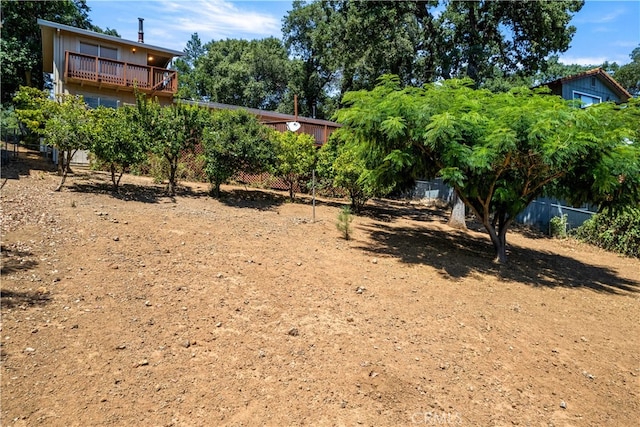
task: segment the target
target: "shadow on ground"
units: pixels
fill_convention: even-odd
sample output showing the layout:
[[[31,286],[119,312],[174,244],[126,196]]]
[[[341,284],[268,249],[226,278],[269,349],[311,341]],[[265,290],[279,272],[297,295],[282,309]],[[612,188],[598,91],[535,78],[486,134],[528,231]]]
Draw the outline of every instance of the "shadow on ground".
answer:
[[[220,197],[215,199],[230,207],[254,209],[263,211],[272,210],[281,205],[287,202],[288,198],[285,196],[274,192],[263,190],[255,190],[246,188],[248,189],[234,189],[221,192]]]
[[[31,307],[42,306],[50,302],[51,298],[49,294],[37,291],[15,291],[2,289],[0,292],[0,304],[3,309],[12,309],[16,307]]]
[[[361,245],[358,249],[378,255],[388,255],[398,258],[407,263],[429,265],[453,279],[465,278],[475,272],[491,275],[535,287],[587,288],[597,292],[620,294],[631,292],[640,292],[640,282],[619,277],[615,270],[605,267],[586,264],[576,259],[558,254],[509,244],[508,262],[505,266],[493,263],[493,248],[488,236],[474,236],[472,232],[450,229],[445,231],[419,226],[414,228],[394,226],[392,222],[385,222],[373,227],[361,227],[362,231],[369,234],[374,244]]]
[[[3,245],[1,248],[1,263],[0,274],[2,276],[20,271],[33,269],[38,264],[33,254],[27,251],[21,251],[7,248]]]
[[[0,178],[2,181],[0,184],[0,188],[4,186],[8,180],[17,180],[24,176],[29,176],[33,171],[52,172],[56,170],[55,166],[49,159],[45,159],[39,152],[21,147],[17,153],[17,158],[13,158],[9,161],[3,162],[0,168]]]

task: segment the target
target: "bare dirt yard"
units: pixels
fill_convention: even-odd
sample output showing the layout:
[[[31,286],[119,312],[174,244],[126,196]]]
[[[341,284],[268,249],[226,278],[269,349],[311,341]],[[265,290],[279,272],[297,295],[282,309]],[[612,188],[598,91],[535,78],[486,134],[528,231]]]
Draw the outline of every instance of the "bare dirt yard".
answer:
[[[3,168],[1,199],[2,256],[1,297],[1,425],[6,426],[301,426],[418,426],[439,425],[490,426],[638,426],[640,410],[640,260],[621,257],[572,240],[553,240],[521,229],[510,233],[509,265],[493,265],[490,241],[482,230],[456,231],[446,226],[446,212],[423,204],[384,200],[368,203],[365,214],[354,218],[352,240],[343,240],[335,227],[341,204],[334,200],[319,200],[313,222],[311,200],[305,196],[291,204],[282,193],[227,186],[220,201],[209,197],[206,185],[183,183],[173,199],[149,179],[125,175],[122,193],[112,195],[107,174],[77,170],[60,193],[53,192],[59,178],[24,152],[18,162]]]

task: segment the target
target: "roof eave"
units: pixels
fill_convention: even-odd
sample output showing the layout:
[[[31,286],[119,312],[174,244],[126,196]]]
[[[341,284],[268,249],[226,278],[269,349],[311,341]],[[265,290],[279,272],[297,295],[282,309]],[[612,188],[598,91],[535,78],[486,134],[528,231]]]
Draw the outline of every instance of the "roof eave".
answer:
[[[170,49],[120,38],[113,36],[99,33],[89,30],[82,29],[41,19],[38,19],[37,22],[41,29],[48,28],[54,30],[66,31],[87,37],[90,37],[114,43],[138,48],[143,47],[146,49],[170,55],[174,57],[185,56],[184,52],[177,51]]]

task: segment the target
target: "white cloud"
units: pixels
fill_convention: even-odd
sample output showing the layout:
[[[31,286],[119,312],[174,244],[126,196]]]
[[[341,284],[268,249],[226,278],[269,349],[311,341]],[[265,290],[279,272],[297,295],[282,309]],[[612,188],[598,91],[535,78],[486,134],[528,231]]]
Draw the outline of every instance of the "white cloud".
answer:
[[[281,20],[280,12],[271,13],[267,8],[259,4],[239,2],[233,3],[223,0],[156,0],[128,2],[112,0],[108,1],[92,0],[89,4],[93,11],[92,22],[103,27],[116,28],[125,39],[137,41],[138,17],[144,18],[145,43],[181,51],[193,33],[197,32],[202,42],[230,38],[238,38],[247,39],[268,37],[272,35],[280,38]]]
[[[616,62],[621,65],[630,61],[629,57],[625,57],[620,55],[614,55],[609,57],[601,56],[559,56],[559,62],[569,65],[571,64],[575,64],[587,66],[589,65],[598,66],[607,61],[612,62]]]
[[[158,18],[162,19],[158,26],[162,26],[167,33],[176,32],[186,32],[190,34],[197,32],[204,42],[214,39],[227,38],[242,38],[246,35],[252,35],[260,38],[279,33],[280,29],[280,20],[274,16],[256,11],[242,10],[232,3],[222,0],[190,1],[171,1],[166,0],[156,2],[156,6],[161,10],[170,10],[170,15],[159,15]],[[177,17],[171,20],[171,16]]]

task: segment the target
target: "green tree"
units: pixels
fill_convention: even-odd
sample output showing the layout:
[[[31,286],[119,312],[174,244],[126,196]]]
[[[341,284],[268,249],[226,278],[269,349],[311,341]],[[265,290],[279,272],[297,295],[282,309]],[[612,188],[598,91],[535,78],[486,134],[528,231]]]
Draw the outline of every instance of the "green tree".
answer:
[[[199,60],[206,52],[206,51],[197,33],[193,33],[184,50],[185,56],[175,59],[174,66],[178,72],[179,84],[177,97],[181,99],[202,100],[202,91],[200,82],[196,77],[195,68]]]
[[[614,74],[615,79],[633,95],[636,97],[640,96],[640,45],[634,49],[630,55],[632,62],[620,66]]]
[[[95,129],[92,122],[91,113],[81,96],[64,95],[58,98],[57,102],[48,105],[55,112],[45,121],[44,133],[45,143],[54,147],[58,150],[58,163],[61,174],[61,180],[55,191],[60,191],[70,171],[70,165],[74,155],[79,150],[88,149],[95,135]]]
[[[347,138],[349,134],[338,131],[332,134],[329,141],[321,147],[318,151],[317,169],[320,176],[324,178],[329,178],[332,186],[344,189],[349,196],[351,204],[351,210],[356,213],[360,212],[366,202],[375,194],[375,190],[371,187],[365,178],[368,171],[364,160],[357,151],[357,147],[350,143]]]
[[[180,157],[183,152],[193,149],[194,145],[199,142],[209,114],[208,110],[196,106],[180,103],[162,107],[156,100],[150,100],[140,95],[137,100],[138,119],[145,132],[151,152],[167,161],[169,168],[167,177],[168,181],[167,188],[170,194],[174,196],[177,183],[177,173]]]
[[[22,86],[16,93],[12,101],[15,106],[15,112],[17,116],[22,134],[30,143],[35,143],[34,139],[43,135],[46,121],[55,111],[55,106],[52,99],[50,99],[46,91],[38,89],[32,87]]]
[[[54,100],[50,99],[44,91],[29,87],[21,87],[14,98],[14,103],[16,107],[16,114],[22,125],[35,134],[44,137],[45,143],[56,148],[58,152],[58,171],[61,176],[61,180],[55,191],[60,191],[70,170],[70,165],[73,157],[78,150],[88,148],[95,135],[92,123],[91,114],[81,96],[63,95]]]
[[[133,165],[140,164],[146,160],[147,153],[143,128],[135,118],[137,111],[134,107],[126,106],[116,109],[99,106],[93,113],[95,137],[91,145],[91,151],[100,163],[108,167],[111,175],[114,192],[118,192],[120,181],[124,173]]]
[[[218,110],[213,112],[210,125],[206,129],[203,136],[203,146],[205,150],[205,171],[212,186],[212,194],[219,198],[221,184],[225,182],[239,172],[258,173],[266,170],[274,163],[274,153],[271,141],[271,129],[259,123],[256,117],[245,110]]]
[[[198,86],[190,91],[196,93],[201,97],[210,101],[242,106],[249,108],[258,108],[268,110],[275,110],[283,100],[287,85],[288,60],[287,53],[280,40],[272,37],[267,39],[249,41],[233,39],[209,42],[204,47],[206,54],[202,55],[195,63],[194,77]]]
[[[90,10],[85,0],[35,1],[26,1],[8,0],[1,3],[2,24],[0,28],[0,59],[1,103],[9,102],[20,86],[32,86],[43,90],[46,83],[42,67],[41,32],[37,22],[39,18],[85,29],[93,29],[88,14]]]
[[[584,2],[580,0],[541,2],[456,1],[450,0],[387,2],[347,0],[327,2],[294,2],[292,11],[284,18],[282,31],[285,43],[291,56],[303,62],[304,81],[301,101],[306,109],[325,102],[320,95],[324,92],[340,99],[348,91],[373,88],[377,78],[386,73],[397,74],[403,85],[419,86],[437,79],[470,76],[479,87],[487,81],[496,90],[506,90],[519,80],[545,68],[546,58],[567,49],[575,30],[569,23],[574,13],[580,10]]]
[[[396,171],[423,169],[427,165],[434,167],[485,227],[494,246],[497,262],[506,262],[506,233],[516,217],[532,201],[543,194],[572,195],[570,202],[589,201],[609,205],[637,203],[640,196],[640,149],[637,124],[638,102],[621,107],[606,103],[585,109],[577,108],[558,97],[521,88],[504,93],[494,94],[487,90],[472,90],[472,80],[453,80],[429,85],[423,89],[411,88],[402,89],[397,78],[387,77],[374,90],[354,92],[345,95],[345,102],[350,106],[338,113],[338,118],[361,144],[364,152],[370,152],[379,159],[378,169]]]
[[[274,134],[274,141],[276,157],[275,175],[281,178],[287,184],[291,202],[295,197],[296,187],[300,185],[305,178],[312,172],[316,158],[315,140],[311,135],[286,131],[288,132]]]

